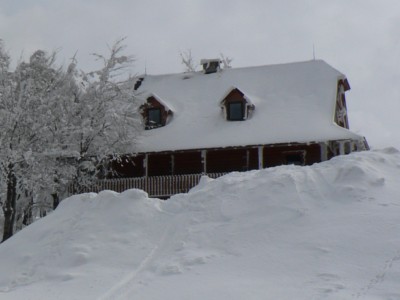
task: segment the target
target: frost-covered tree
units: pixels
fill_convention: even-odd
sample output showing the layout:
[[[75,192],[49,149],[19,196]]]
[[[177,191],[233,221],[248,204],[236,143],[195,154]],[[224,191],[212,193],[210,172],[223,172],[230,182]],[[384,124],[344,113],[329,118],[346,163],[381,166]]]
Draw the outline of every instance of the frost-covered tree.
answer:
[[[54,56],[47,56],[45,52],[38,50],[30,57],[29,63],[21,62],[13,73],[9,71],[9,65],[3,64],[0,106],[0,114],[2,121],[0,125],[0,159],[2,168],[1,179],[6,187],[6,191],[2,206],[4,217],[4,224],[3,241],[13,234],[18,209],[25,210],[25,205],[18,205],[17,200],[21,203],[26,199],[31,206],[32,193],[46,180],[41,180],[46,174],[41,171],[41,160],[46,161],[43,155],[47,149],[47,125],[50,121],[52,115],[48,110],[48,103],[52,100],[58,84],[59,71],[53,68]],[[3,49],[0,54],[3,61],[7,59],[7,55]]]
[[[45,51],[39,50],[33,53],[28,62],[21,62],[12,73],[9,69],[10,58],[0,43],[0,122],[0,203],[4,217],[4,227],[3,240],[10,237],[21,223],[28,224],[32,221],[32,209],[39,206],[44,212],[57,206],[63,192],[73,180],[76,193],[80,192],[95,181],[107,158],[133,152],[137,135],[141,128],[134,98],[133,79],[124,73],[133,61],[132,57],[123,55],[124,46],[122,38],[111,47],[109,56],[94,55],[103,64],[98,70],[91,72],[78,71],[75,57],[66,70],[55,66],[55,53],[48,55]]]
[[[86,73],[77,71],[73,63],[69,68],[69,72],[76,77],[80,87],[74,99],[69,98],[69,103],[65,106],[67,110],[65,114],[68,132],[63,145],[70,153],[74,153],[76,170],[74,177],[75,191],[80,193],[97,178],[98,173],[105,168],[104,162],[109,161],[110,156],[118,156],[125,153],[133,153],[137,136],[141,129],[140,120],[134,96],[134,79],[126,76],[126,70],[132,65],[133,57],[122,54],[124,47],[122,38],[112,46],[108,56],[94,54],[95,58],[102,63],[101,68],[95,71]]]
[[[0,119],[4,118],[3,113],[4,105],[2,99],[8,95],[10,86],[9,70],[10,58],[7,52],[5,51],[3,42],[4,41],[0,40]],[[0,155],[0,205],[2,209],[0,217],[4,217],[5,219],[4,212],[13,208],[9,204],[7,208],[5,201],[6,196],[7,176],[7,170],[6,165]],[[3,135],[0,131],[0,148],[3,143],[4,139]],[[0,229],[4,227],[0,225]]]

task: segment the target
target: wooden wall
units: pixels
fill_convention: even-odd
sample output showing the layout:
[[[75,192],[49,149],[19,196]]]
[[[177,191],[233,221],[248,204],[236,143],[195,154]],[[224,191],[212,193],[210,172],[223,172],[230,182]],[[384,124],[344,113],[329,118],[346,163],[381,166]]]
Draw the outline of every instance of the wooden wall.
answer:
[[[152,155],[148,155],[148,160],[147,164],[148,176],[152,176],[171,175],[172,173],[172,160],[171,162],[172,155],[170,154],[150,154]]]
[[[201,151],[189,151],[187,152],[182,152],[159,154],[149,154],[148,157],[147,167],[148,169],[148,176],[176,175],[181,174],[197,174],[203,172],[202,160],[201,155]]]
[[[191,151],[187,152],[180,152],[175,154],[174,159],[174,174],[178,175],[181,174],[198,174],[203,172],[203,167],[202,160],[201,151]]]
[[[227,95],[223,101],[225,102],[223,103],[236,102],[245,102],[244,95],[241,91],[236,88],[237,89],[234,89]]]
[[[258,152],[257,148],[237,148],[239,149],[219,150],[208,150],[206,155],[207,163],[207,173],[229,172],[236,171],[246,171],[254,169],[258,169]]]
[[[268,167],[272,167],[281,165],[288,164],[288,159],[296,155],[303,155],[303,165],[311,165],[314,163],[321,161],[321,150],[319,144],[314,144],[306,145],[300,144],[302,145],[283,146],[268,146],[264,147],[263,156],[264,168]]]
[[[147,153],[147,164],[144,153],[123,161],[123,163],[113,162],[112,167],[118,173],[120,178],[133,177],[140,177],[146,175],[146,164],[147,166],[147,176],[154,176],[191,174],[210,173],[221,173],[236,171],[245,171],[259,169],[259,154],[258,146],[250,146],[248,147],[200,150],[192,150],[175,152],[153,153]],[[262,147],[263,168],[272,167],[291,163],[298,158],[302,158],[300,164],[305,165],[309,165],[321,161],[321,148],[319,144],[299,144],[287,145],[284,144],[280,145],[267,145]],[[204,158],[201,152],[206,153]]]

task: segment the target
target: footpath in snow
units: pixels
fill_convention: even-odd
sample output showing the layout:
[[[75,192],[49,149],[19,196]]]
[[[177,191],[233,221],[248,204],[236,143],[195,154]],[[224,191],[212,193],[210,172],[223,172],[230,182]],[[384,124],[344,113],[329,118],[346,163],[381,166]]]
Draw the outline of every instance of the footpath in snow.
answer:
[[[383,150],[356,153],[307,167],[285,166],[243,173],[233,173],[215,180],[203,178],[200,184],[187,194],[176,195],[167,201],[151,199],[142,191],[130,190],[120,194],[109,191],[74,196],[62,202],[55,212],[31,225],[0,245],[0,299],[60,299],[138,299],[142,300],[173,299],[209,300],[218,299],[278,299],[282,300],[305,299],[400,299],[400,196],[399,189],[400,167],[400,153],[392,148]]]

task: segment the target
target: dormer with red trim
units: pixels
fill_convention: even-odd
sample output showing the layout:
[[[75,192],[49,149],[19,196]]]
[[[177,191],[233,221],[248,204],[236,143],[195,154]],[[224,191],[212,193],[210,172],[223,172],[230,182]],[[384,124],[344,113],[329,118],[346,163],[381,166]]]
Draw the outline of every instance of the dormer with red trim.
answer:
[[[148,130],[156,128],[165,126],[170,120],[173,115],[173,111],[161,98],[154,94],[152,94],[146,99],[146,103],[143,104],[140,108],[143,120],[144,120],[145,129]]]
[[[221,100],[220,105],[224,112],[225,119],[229,121],[242,121],[248,119],[251,112],[256,108],[248,96],[237,88],[233,87],[228,92],[225,97]]]

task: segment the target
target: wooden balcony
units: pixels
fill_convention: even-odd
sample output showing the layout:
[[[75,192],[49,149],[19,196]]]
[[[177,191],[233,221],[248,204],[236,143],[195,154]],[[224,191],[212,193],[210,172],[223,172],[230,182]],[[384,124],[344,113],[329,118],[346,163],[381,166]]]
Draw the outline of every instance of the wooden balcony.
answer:
[[[84,190],[84,192],[99,192],[103,190],[112,190],[118,192],[122,192],[128,189],[141,189],[148,193],[149,197],[160,198],[164,199],[176,194],[189,192],[188,191],[197,185],[204,174],[189,174],[187,175],[179,175],[157,176],[146,177],[122,178],[99,180],[94,184]],[[224,175],[227,173],[211,173],[205,175],[211,178],[216,178]],[[68,190],[68,194],[70,195],[74,194],[74,187],[72,184]]]

